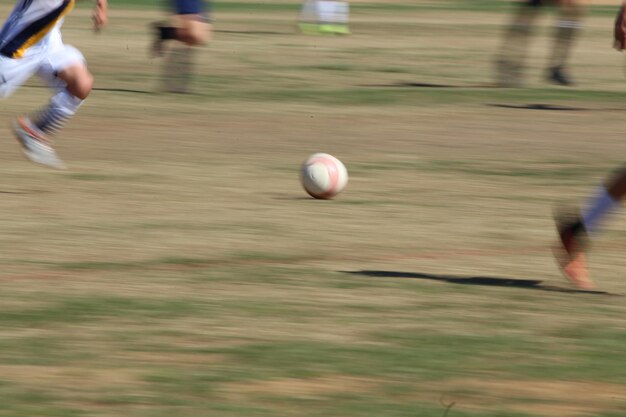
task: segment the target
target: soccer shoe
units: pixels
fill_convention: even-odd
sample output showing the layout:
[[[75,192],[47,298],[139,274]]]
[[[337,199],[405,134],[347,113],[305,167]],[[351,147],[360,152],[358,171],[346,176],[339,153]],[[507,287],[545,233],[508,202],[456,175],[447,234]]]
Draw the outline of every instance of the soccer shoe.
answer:
[[[333,24],[326,23],[318,25],[319,33],[327,35],[347,35],[350,33],[347,25],[337,24]]]
[[[350,33],[347,25],[339,24],[321,24],[320,23],[319,28],[320,33],[324,34],[339,35],[347,35]]]
[[[558,85],[565,86],[572,86],[574,83],[570,77],[564,71],[563,67],[559,66],[556,66],[549,69],[548,74],[548,81]]]
[[[320,34],[320,30],[319,25],[311,23],[300,23],[299,22],[298,27],[302,34],[311,35],[315,35]]]
[[[557,215],[555,221],[559,239],[559,243],[555,250],[555,256],[560,267],[565,277],[569,279],[572,284],[578,288],[585,290],[590,290],[595,287],[589,276],[587,265],[585,252],[587,245],[587,235],[583,223],[579,217],[571,218],[561,215]]]
[[[23,153],[28,159],[34,163],[57,169],[65,169],[63,162],[57,157],[56,153],[52,147],[49,139],[36,127],[32,123],[27,117],[19,117],[13,121],[13,130],[20,145]]]

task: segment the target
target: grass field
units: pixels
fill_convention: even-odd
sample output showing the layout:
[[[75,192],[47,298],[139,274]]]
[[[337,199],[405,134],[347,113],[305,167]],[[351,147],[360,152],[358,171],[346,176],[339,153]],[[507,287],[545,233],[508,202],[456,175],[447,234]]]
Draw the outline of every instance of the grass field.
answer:
[[[50,172],[23,161],[7,127],[3,128],[0,152],[0,267],[0,416],[164,416],[451,417],[626,416],[626,237],[626,217],[616,216],[594,243],[590,267],[601,292],[583,293],[570,289],[555,266],[549,249],[555,237],[550,213],[557,202],[577,202],[624,160],[626,95],[623,57],[610,49],[611,6],[593,8],[573,58],[574,89],[554,88],[541,80],[548,51],[551,17],[546,17],[532,47],[526,89],[491,89],[491,64],[511,3],[502,1],[438,1],[353,4],[351,37],[302,36],[295,32],[296,3],[228,3],[216,5],[214,42],[200,53],[196,94],[184,96],[159,93],[159,61],[148,58],[148,23],[163,16],[146,1],[113,2],[110,28],[97,37],[90,33],[89,9],[80,7],[65,21],[64,40],[82,49],[97,79],[95,91],[56,144],[70,171]],[[299,188],[298,165],[316,150],[331,153],[345,162],[352,178],[344,194],[334,201],[313,201]],[[13,116],[40,106],[50,93],[34,80],[1,105],[6,127]]]

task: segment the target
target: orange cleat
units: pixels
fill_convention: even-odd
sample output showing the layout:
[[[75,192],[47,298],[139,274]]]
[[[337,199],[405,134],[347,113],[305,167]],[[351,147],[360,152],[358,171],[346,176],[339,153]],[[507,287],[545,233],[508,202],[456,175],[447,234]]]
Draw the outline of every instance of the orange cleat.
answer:
[[[585,290],[593,290],[595,287],[594,283],[590,280],[587,265],[585,254],[581,252],[576,255],[575,258],[566,264],[561,266],[563,273],[575,287]]]
[[[578,216],[568,220],[564,217],[560,216],[556,216],[555,220],[559,238],[559,243],[555,249],[555,255],[558,263],[565,277],[575,286],[580,289],[589,290],[595,288],[594,283],[590,280],[587,265],[585,251],[587,247],[587,233],[581,220]]]
[[[58,157],[51,144],[50,140],[26,117],[18,117],[13,123],[13,130],[24,155],[34,163],[57,169],[65,169],[65,165]]]

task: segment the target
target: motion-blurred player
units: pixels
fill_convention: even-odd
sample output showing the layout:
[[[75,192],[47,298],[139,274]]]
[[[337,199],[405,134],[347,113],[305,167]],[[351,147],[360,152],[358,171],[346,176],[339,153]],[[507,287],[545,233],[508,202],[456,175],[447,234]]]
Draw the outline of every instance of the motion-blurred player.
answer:
[[[582,289],[591,289],[595,287],[589,277],[585,253],[589,236],[597,232],[602,220],[617,207],[626,194],[626,166],[619,170],[606,181],[589,200],[588,204],[578,213],[568,216],[563,213],[557,214],[556,225],[559,237],[559,245],[557,249],[557,259],[564,274],[574,285]]]
[[[555,37],[547,74],[547,80],[558,85],[567,86],[574,84],[567,71],[567,64],[574,42],[581,27],[581,21],[584,11],[582,0],[524,0],[517,10],[511,23],[505,34],[501,52],[497,60],[498,84],[505,87],[516,87],[522,85],[522,74],[529,41],[533,30],[534,23],[542,8],[551,5],[558,7],[559,17],[556,26]]]
[[[576,286],[583,289],[590,289],[595,287],[589,277],[585,253],[589,236],[597,232],[602,220],[618,206],[626,194],[626,165],[611,175],[589,200],[588,204],[578,213],[571,216],[563,214],[557,214],[556,223],[559,239],[559,245],[557,249],[557,259],[566,277]],[[615,22],[614,31],[614,47],[619,51],[626,50],[626,16],[624,11],[626,6],[626,1],[620,9]]]
[[[348,24],[349,16],[349,3],[345,1],[313,0],[305,0],[302,4],[299,17],[299,27],[302,33],[309,34],[318,34],[347,35],[350,33]]]
[[[56,91],[50,102],[35,115],[18,117],[13,124],[13,128],[25,156],[35,163],[59,169],[65,167],[52,148],[50,137],[59,131],[68,119],[72,117],[89,94],[93,84],[93,78],[87,67],[82,54],[75,48],[63,43],[60,29],[65,15],[71,11],[76,0],[19,0],[0,31],[0,96],[7,97],[33,75],[37,75]],[[107,0],[96,0],[96,6],[93,14],[94,28],[99,31],[107,22]]]
[[[173,15],[167,22],[159,22],[154,24],[155,32],[155,38],[152,48],[152,54],[157,57],[165,55],[167,41],[176,41],[175,45],[169,49],[164,70],[164,79],[166,91],[187,93],[193,71],[193,53],[195,47],[206,44],[210,40],[211,28],[209,16],[209,4],[202,0],[169,0],[170,8]]]

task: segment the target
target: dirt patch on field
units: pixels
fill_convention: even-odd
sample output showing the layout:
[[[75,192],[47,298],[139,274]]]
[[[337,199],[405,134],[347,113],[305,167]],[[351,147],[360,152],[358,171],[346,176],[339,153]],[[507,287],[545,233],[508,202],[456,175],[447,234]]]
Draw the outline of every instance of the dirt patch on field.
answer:
[[[81,367],[46,366],[24,365],[1,365],[0,370],[3,380],[8,381],[27,386],[52,389],[87,388],[93,389],[113,386],[134,385],[139,382],[134,372],[128,369],[93,369],[87,370]]]
[[[626,401],[626,393],[622,385],[593,382],[560,380],[556,381],[538,380],[458,380],[446,382],[444,385],[450,393],[445,395],[446,400],[455,401],[458,407],[483,408],[487,405],[496,407],[500,404],[507,404],[508,408],[523,412],[529,412],[547,416],[575,416],[606,411],[622,410]]]
[[[223,391],[234,397],[240,397],[244,398],[250,395],[261,396],[265,396],[270,395],[275,396],[299,398],[310,398],[321,397],[336,394],[343,394],[352,393],[363,394],[376,390],[379,384],[373,381],[344,376],[335,376],[310,379],[297,379],[293,378],[264,381],[252,383],[243,383],[231,384]]]
[[[505,380],[492,380],[488,381],[464,379],[425,384],[410,394],[390,394],[397,399],[411,399],[443,405],[449,405],[454,403],[453,408],[468,410],[492,410],[502,406],[515,411],[538,414],[544,416],[581,416],[595,413],[622,410],[626,396],[623,386],[593,382],[528,380],[521,381]],[[272,396],[305,399],[318,398],[341,394],[350,394],[365,395],[369,393],[380,393],[390,381],[376,380],[342,376],[308,379],[283,379],[249,383],[229,384],[223,391],[228,397],[244,399],[253,396]]]

